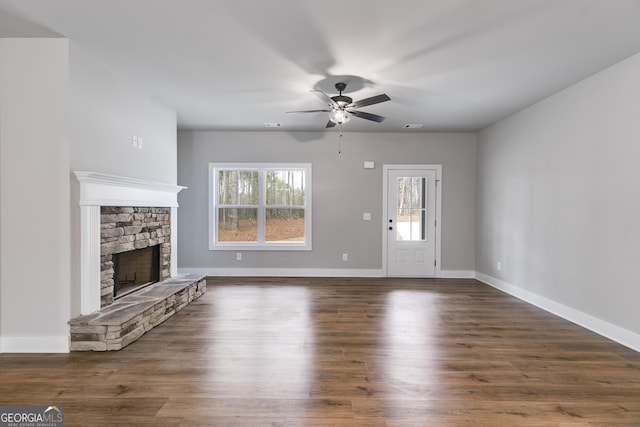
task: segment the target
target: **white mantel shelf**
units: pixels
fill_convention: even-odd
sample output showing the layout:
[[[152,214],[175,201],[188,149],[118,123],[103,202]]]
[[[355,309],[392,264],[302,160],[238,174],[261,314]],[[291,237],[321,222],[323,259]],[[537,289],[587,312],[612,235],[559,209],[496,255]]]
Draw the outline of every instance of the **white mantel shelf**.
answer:
[[[178,207],[177,194],[186,187],[152,181],[88,171],[73,171],[80,184],[80,206],[135,206]]]
[[[171,207],[171,277],[177,275],[177,194],[187,187],[90,171],[75,171],[73,172],[80,185],[79,199],[81,228],[80,233],[81,267],[80,302],[80,310],[82,315],[91,314],[100,309],[100,267],[101,263],[100,242],[100,206],[142,207]]]

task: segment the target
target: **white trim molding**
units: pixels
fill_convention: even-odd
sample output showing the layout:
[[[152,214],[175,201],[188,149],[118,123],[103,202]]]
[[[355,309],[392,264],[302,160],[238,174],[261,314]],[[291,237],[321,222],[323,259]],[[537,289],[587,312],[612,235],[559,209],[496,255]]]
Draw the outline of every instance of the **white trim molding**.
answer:
[[[0,337],[0,353],[69,353],[69,335],[63,336],[22,336]]]
[[[80,184],[80,206],[129,206],[178,207],[177,194],[186,187],[133,178],[124,177],[96,172],[73,171]]]
[[[80,310],[82,315],[90,314],[100,309],[100,267],[101,263],[100,248],[100,206],[171,207],[171,276],[175,276],[177,272],[177,194],[186,187],[95,172],[79,171],[74,171],[75,176],[80,184],[80,257],[81,261]]]
[[[81,314],[89,314],[100,309],[101,291],[101,251],[100,247],[101,241],[100,206],[85,205],[81,205],[80,210],[80,250],[80,261],[81,281],[80,294]]]
[[[471,270],[440,270],[439,278],[465,279],[475,279],[476,275],[475,271]]]
[[[208,276],[253,277],[337,277],[362,278],[376,278],[387,277],[382,269],[349,269],[327,268],[203,268],[182,268],[178,269],[178,274],[186,274],[190,273]],[[440,278],[469,279],[475,279],[475,271],[459,270],[442,270]],[[434,278],[424,278],[427,279],[436,279]]]
[[[640,334],[635,333],[619,326],[615,325],[559,303],[506,282],[480,272],[476,272],[476,279],[486,284],[533,305],[544,310],[585,328],[634,350],[640,352]]]
[[[367,277],[371,278],[384,277],[382,270],[378,269],[347,269],[313,268],[179,268],[177,274],[186,274],[191,273],[200,275],[211,276],[248,277],[347,277]]]

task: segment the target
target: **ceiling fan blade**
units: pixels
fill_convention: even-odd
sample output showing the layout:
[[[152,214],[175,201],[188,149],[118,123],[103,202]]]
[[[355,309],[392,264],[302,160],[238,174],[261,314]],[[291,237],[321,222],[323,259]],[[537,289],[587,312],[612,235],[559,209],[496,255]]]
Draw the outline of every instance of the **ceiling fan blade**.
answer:
[[[326,103],[333,108],[337,108],[339,107],[337,103],[326,94],[323,92],[319,90],[312,90],[309,92],[313,93]]]
[[[368,120],[377,122],[379,123],[385,120],[385,117],[365,112],[354,110],[347,110],[349,113],[357,117]]]
[[[330,112],[332,111],[327,109],[324,109],[320,110],[304,110],[290,111],[285,112],[287,113],[309,113],[326,112]]]
[[[351,104],[346,107],[348,108],[358,108],[383,102],[390,100],[390,97],[385,94],[381,94],[373,97],[367,98],[357,101],[356,101]]]
[[[328,121],[328,124],[327,122],[326,128],[331,128],[336,126],[336,123],[332,122],[333,121]]]

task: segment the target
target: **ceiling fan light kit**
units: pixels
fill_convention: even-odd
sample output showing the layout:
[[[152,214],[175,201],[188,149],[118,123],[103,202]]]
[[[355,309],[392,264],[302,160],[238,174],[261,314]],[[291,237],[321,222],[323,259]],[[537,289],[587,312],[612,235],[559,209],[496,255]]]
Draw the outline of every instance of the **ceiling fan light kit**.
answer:
[[[386,94],[379,95],[354,102],[352,98],[341,94],[346,88],[346,83],[340,82],[335,84],[335,88],[340,94],[332,97],[319,90],[311,90],[311,92],[327,103],[329,109],[315,110],[289,111],[288,113],[305,113],[328,112],[330,118],[325,128],[329,128],[349,122],[352,116],[380,123],[385,119],[385,117],[357,110],[358,108],[391,100]]]
[[[351,118],[349,114],[345,111],[341,109],[333,109],[329,114],[329,120],[334,123],[337,124],[343,124],[349,122]]]

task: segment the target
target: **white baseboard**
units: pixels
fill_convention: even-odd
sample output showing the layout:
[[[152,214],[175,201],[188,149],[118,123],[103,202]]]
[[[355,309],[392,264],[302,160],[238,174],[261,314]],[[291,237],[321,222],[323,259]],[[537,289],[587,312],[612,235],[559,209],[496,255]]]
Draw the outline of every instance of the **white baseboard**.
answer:
[[[275,276],[288,277],[371,277],[377,278],[382,277],[386,277],[381,269],[322,269],[312,268],[308,269],[284,268],[178,268],[178,274],[192,273],[210,276],[249,277],[271,277]],[[475,271],[459,270],[441,270],[439,278],[449,278],[470,279],[475,278]]]
[[[290,277],[384,277],[382,270],[374,269],[343,269],[291,268],[178,268],[178,274],[188,273],[192,273],[210,276],[219,276],[242,277],[252,276],[257,277],[271,277],[275,276]]]
[[[5,337],[0,337],[0,353],[69,353],[69,335],[61,336]]]
[[[631,331],[592,316],[526,290],[483,273],[476,272],[476,279],[486,284],[549,312],[572,322],[636,351],[640,352],[640,335]]]
[[[441,270],[439,278],[444,278],[465,279],[475,279],[476,275],[475,271],[469,270]]]

